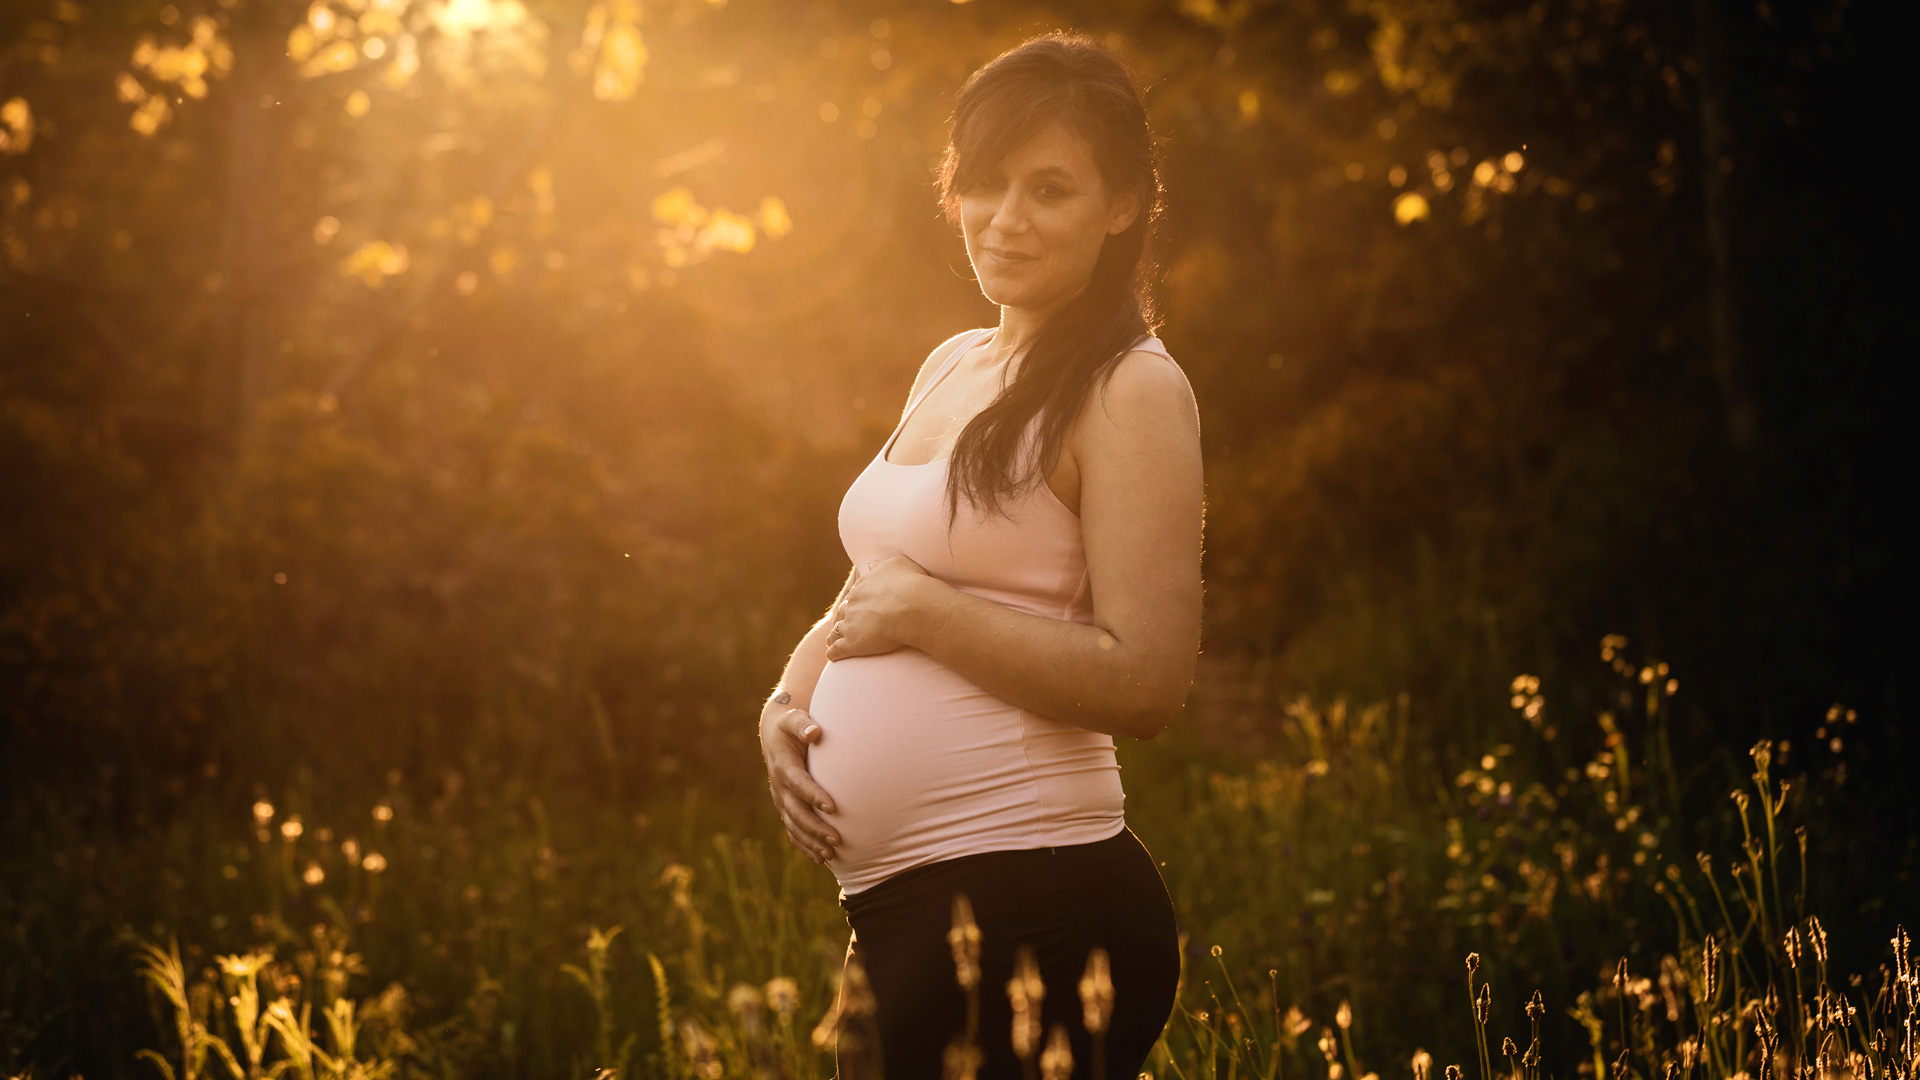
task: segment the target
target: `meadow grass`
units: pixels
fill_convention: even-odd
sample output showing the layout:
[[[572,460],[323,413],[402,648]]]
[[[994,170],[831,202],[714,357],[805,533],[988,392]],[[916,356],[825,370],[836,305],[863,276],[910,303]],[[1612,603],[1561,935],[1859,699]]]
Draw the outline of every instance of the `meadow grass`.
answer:
[[[1800,788],[1780,777],[1773,743],[1752,748],[1752,780],[1724,804],[1732,836],[1715,850],[1686,851],[1685,798],[1662,739],[1673,688],[1659,664],[1626,665],[1613,638],[1603,648],[1619,677],[1621,706],[1558,729],[1536,678],[1513,681],[1511,739],[1450,770],[1416,747],[1406,702],[1360,708],[1296,700],[1278,710],[1260,758],[1227,768],[1186,735],[1124,750],[1131,824],[1163,864],[1186,940],[1179,1002],[1145,1068],[1153,1078],[1472,1079],[1566,1075],[1625,1080],[1765,1080],[1832,1075],[1909,1080],[1916,1060],[1916,976],[1904,930],[1895,930],[1892,962],[1860,977],[1830,972],[1828,930],[1806,904],[1815,845],[1793,819]],[[601,803],[551,813],[541,797],[478,770],[446,774],[428,791],[398,785],[347,813],[307,784],[177,822],[142,848],[107,849],[107,837],[45,836],[43,855],[60,852],[69,892],[117,874],[153,890],[82,902],[125,910],[114,962],[145,989],[138,1069],[170,1080],[454,1076],[832,1077],[835,1041],[871,1039],[871,996],[842,968],[847,931],[830,875],[775,837],[764,818],[690,788],[654,794],[643,813]],[[927,976],[957,979],[968,994],[1012,993],[1017,1037],[1033,1076],[1066,1076],[1066,1043],[1018,1005],[1041,992],[1079,996],[1092,1031],[1112,999],[1097,956],[1077,987],[979,986],[978,929],[956,905],[953,967]],[[964,1076],[979,1058],[965,1037],[949,1048],[949,1072]],[[86,957],[48,942],[52,966]],[[16,886],[8,903],[31,913],[33,896]]]

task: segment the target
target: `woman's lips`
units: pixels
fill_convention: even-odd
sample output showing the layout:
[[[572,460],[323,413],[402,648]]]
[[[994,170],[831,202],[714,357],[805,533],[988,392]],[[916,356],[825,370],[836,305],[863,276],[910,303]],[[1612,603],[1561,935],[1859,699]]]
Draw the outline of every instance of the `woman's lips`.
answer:
[[[989,247],[983,249],[986,254],[1003,263],[1021,263],[1034,261],[1036,256],[1017,253]]]

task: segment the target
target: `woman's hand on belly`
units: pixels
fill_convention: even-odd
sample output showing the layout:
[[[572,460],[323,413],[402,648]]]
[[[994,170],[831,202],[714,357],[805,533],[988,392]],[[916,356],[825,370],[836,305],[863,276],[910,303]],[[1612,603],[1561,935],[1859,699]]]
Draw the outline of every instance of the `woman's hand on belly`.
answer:
[[[813,779],[807,765],[807,747],[821,739],[821,730],[806,710],[770,703],[761,720],[760,733],[763,755],[768,771],[772,800],[791,840],[818,863],[824,864],[834,856],[834,846],[842,842],[838,833],[819,816],[835,811],[833,800]]]
[[[834,629],[829,636],[826,656],[829,661],[887,653],[903,647],[896,628],[911,611],[922,589],[935,581],[919,564],[903,554],[872,562],[864,571],[856,566],[854,580],[835,611]]]

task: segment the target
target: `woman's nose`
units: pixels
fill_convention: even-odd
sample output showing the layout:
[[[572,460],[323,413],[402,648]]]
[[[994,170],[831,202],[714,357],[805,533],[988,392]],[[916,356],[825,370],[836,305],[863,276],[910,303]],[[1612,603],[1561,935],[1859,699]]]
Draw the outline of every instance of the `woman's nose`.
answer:
[[[1003,196],[998,205],[991,220],[992,228],[1002,233],[1016,233],[1024,230],[1026,223],[1023,203],[1018,192],[1010,188]]]

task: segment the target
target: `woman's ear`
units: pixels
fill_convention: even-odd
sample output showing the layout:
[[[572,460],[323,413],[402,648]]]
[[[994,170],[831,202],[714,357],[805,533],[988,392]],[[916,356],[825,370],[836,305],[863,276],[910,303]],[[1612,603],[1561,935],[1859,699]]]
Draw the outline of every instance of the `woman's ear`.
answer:
[[[1126,191],[1112,201],[1106,230],[1109,235],[1118,235],[1132,226],[1139,214],[1141,206],[1141,200],[1137,191]]]

